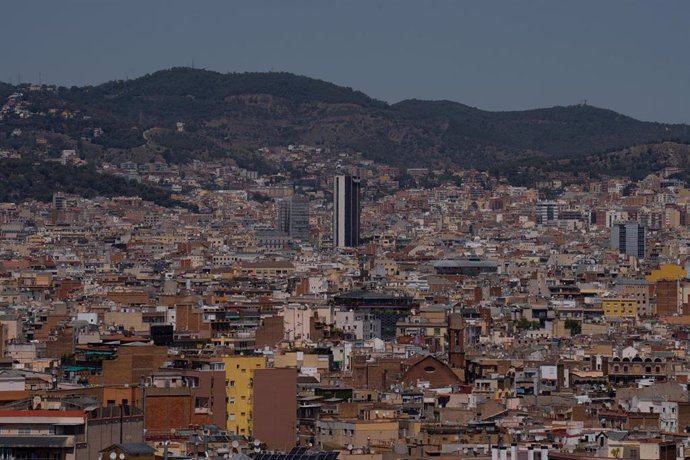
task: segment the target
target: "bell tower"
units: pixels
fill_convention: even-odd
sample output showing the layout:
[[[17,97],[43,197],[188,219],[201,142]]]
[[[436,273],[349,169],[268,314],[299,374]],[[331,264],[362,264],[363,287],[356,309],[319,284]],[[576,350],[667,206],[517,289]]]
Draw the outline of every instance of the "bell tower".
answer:
[[[448,315],[448,363],[451,368],[465,368],[464,333],[464,321],[461,313],[457,313],[453,312]]]

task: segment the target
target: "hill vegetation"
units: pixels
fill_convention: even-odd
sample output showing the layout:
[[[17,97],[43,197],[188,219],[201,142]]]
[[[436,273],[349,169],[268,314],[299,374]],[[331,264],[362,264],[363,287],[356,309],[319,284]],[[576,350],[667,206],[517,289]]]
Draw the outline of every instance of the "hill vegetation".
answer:
[[[175,206],[190,207],[186,204],[171,198],[169,191],[145,185],[116,176],[100,174],[92,167],[81,167],[45,162],[36,162],[24,159],[1,159],[0,164],[0,202],[18,202],[29,199],[47,202],[51,201],[53,193],[59,191],[91,198],[97,196],[111,197],[116,196],[138,196],[145,200],[153,202],[162,206]]]
[[[258,147],[289,144],[307,144],[348,151],[361,151],[365,157],[399,167],[473,167],[509,173],[522,163],[556,164],[565,158],[569,164],[590,169],[581,159],[638,145],[666,142],[689,143],[690,133],[687,126],[642,122],[615,112],[586,105],[506,112],[490,112],[449,101],[406,100],[392,105],[373,99],[358,91],[318,80],[286,73],[222,73],[186,68],[173,68],[128,81],[115,81],[96,86],[60,88],[56,91],[26,92],[25,96],[35,110],[47,111],[58,109],[74,116],[33,118],[0,122],[0,146],[18,142],[9,135],[16,128],[35,133],[46,133],[72,140],[86,150],[88,160],[125,157],[149,148],[171,163],[182,163],[197,159],[233,157],[261,167],[261,159],[252,154]],[[174,133],[177,122],[184,123],[185,134]],[[102,135],[92,136],[93,129],[101,129]],[[155,136],[145,136],[151,130],[157,131]]]

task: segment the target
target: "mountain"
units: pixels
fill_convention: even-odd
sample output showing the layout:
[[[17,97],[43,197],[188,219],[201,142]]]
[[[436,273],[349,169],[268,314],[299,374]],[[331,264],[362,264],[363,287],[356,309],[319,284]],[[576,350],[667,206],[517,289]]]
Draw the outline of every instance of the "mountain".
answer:
[[[252,153],[264,145],[307,144],[362,152],[365,157],[396,166],[449,166],[488,168],[512,167],[521,160],[582,158],[594,154],[619,150],[642,144],[655,144],[668,141],[688,143],[690,136],[687,126],[644,122],[607,110],[585,105],[519,111],[491,112],[449,101],[408,100],[393,104],[378,101],[358,91],[311,78],[285,73],[237,73],[227,74],[188,68],[174,68],[126,81],[115,81],[95,86],[59,88],[55,91],[23,91],[31,109],[54,113],[57,107],[63,116],[0,121],[0,147],[17,147],[18,141],[10,136],[13,128],[52,136],[67,144],[78,142],[95,159],[124,158],[159,155],[171,162],[186,162],[196,158],[236,157],[241,161],[261,162]],[[176,122],[185,123],[185,133],[175,133]],[[93,136],[95,128],[102,130],[102,136]],[[3,85],[0,92],[8,93],[8,85]]]

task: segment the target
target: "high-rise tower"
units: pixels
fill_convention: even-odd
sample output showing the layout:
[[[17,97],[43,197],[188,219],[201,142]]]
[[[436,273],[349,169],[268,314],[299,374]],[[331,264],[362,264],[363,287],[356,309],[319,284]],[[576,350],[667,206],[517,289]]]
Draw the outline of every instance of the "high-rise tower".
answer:
[[[333,230],[334,235],[333,242],[335,247],[355,247],[359,246],[360,240],[360,180],[357,176],[341,175],[335,176],[334,191],[334,207]]]

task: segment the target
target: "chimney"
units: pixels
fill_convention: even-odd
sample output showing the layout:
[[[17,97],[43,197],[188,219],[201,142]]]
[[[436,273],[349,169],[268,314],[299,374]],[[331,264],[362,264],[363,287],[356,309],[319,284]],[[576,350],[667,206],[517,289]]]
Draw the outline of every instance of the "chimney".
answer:
[[[496,445],[492,445],[491,448],[491,456],[492,460],[499,460],[499,455],[498,448]]]
[[[500,449],[500,460],[507,460],[507,450],[505,446],[501,446]]]
[[[534,455],[534,449],[532,445],[529,445],[527,449],[527,460],[535,460]]]
[[[542,445],[541,448],[541,460],[548,460],[548,446],[544,445]]]
[[[516,443],[511,443],[511,460],[518,460],[518,448]]]

